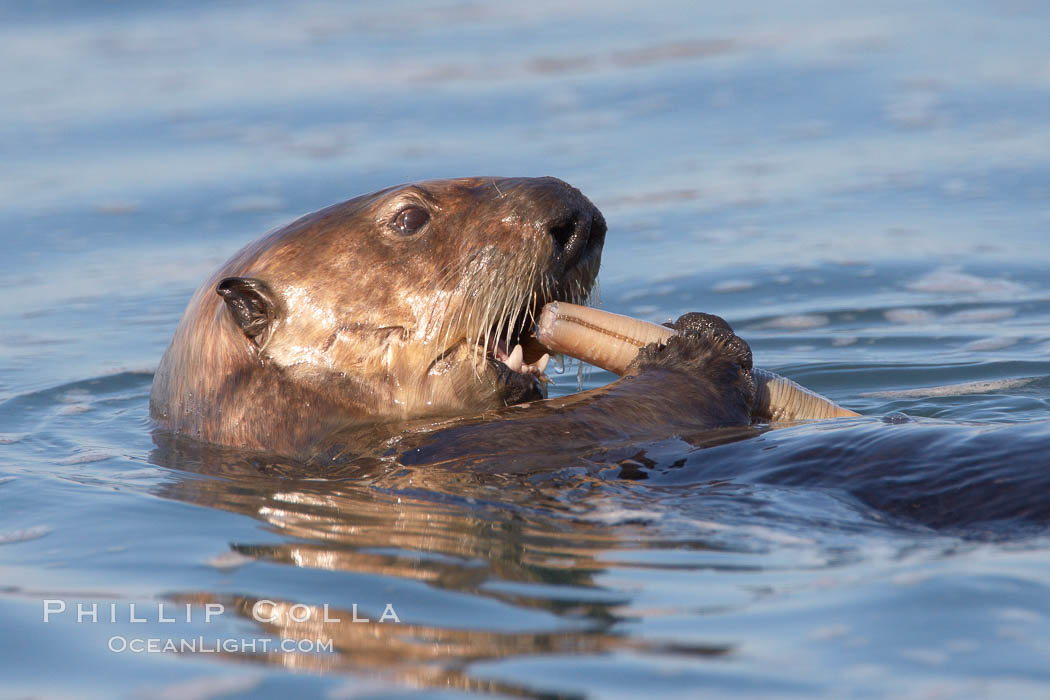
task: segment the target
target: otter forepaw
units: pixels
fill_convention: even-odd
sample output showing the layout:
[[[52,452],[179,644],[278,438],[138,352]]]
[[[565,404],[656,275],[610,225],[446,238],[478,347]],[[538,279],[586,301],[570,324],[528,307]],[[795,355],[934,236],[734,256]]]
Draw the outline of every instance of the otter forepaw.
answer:
[[[516,405],[546,398],[546,392],[544,387],[535,375],[516,372],[510,369],[505,363],[495,360],[491,360],[491,364],[495,369],[499,377],[497,383],[500,397],[506,405]]]
[[[675,329],[680,335],[693,335],[706,336],[723,344],[725,353],[735,359],[741,368],[750,372],[753,367],[752,353],[748,343],[741,338],[736,336],[731,326],[721,316],[699,312],[690,312],[681,316],[673,323],[666,323],[662,325]]]
[[[692,311],[680,317],[672,324],[663,324],[679,332],[663,344],[651,344],[641,349],[632,365],[632,375],[658,368],[690,373],[708,380],[718,387],[738,391],[749,407],[754,406],[755,382],[752,374],[753,364],[752,353],[748,343],[734,333],[730,325],[719,316]]]

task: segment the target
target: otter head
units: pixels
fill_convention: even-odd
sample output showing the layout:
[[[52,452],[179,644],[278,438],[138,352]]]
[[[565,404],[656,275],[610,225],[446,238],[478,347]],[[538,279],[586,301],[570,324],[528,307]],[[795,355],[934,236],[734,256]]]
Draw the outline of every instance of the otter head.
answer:
[[[210,442],[299,454],[331,432],[351,425],[470,413],[543,397],[538,375],[543,352],[530,333],[541,305],[552,300],[583,302],[597,275],[606,227],[600,212],[577,190],[555,178],[478,178],[427,182],[388,189],[321,210],[272,233],[240,251],[196,292],[157,371],[151,396],[151,412],[160,425]]]

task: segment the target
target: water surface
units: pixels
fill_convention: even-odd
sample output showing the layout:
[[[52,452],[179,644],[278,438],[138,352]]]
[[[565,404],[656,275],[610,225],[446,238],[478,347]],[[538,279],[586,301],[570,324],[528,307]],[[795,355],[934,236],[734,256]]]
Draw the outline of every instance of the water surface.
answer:
[[[8,301],[0,316],[0,639],[5,695],[73,697],[496,696],[502,697],[771,696],[826,697],[1043,697],[1050,686],[1050,573],[1044,499],[1050,366],[1050,248],[1050,64],[1045,53],[1048,13],[1040,3],[880,3],[877,10],[830,3],[529,3],[524,7],[449,2],[248,4],[54,3],[0,9],[0,242],[0,285]],[[603,308],[659,321],[693,309],[721,313],[752,345],[757,361],[872,417],[858,421],[794,427],[712,447],[683,439],[638,443],[634,451],[529,477],[408,468],[334,482],[226,469],[153,441],[147,403],[152,372],[195,285],[240,246],[302,213],[401,181],[480,174],[555,175],[579,186],[611,224],[600,283]],[[836,476],[863,467],[857,455],[923,439],[957,461],[920,465],[877,488],[853,488]],[[968,466],[959,483],[1002,485],[966,511],[908,499],[972,454],[1023,456],[1030,478],[1005,457]],[[304,641],[293,650],[171,654],[110,651],[113,638]],[[308,612],[311,620],[258,622],[250,612],[258,600]],[[779,451],[807,461],[806,477],[770,470],[766,453]],[[76,602],[99,605],[99,622],[75,622]],[[43,623],[44,600],[64,600],[70,609]],[[572,370],[556,378],[556,394],[578,389]],[[378,622],[389,603],[401,621]],[[593,370],[584,388],[612,379]],[[207,604],[225,607],[206,623]]]

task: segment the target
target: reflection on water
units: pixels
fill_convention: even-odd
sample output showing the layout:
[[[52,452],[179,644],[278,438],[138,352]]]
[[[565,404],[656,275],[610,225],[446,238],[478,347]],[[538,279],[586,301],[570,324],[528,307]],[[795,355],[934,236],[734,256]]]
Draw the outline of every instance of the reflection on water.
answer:
[[[398,579],[442,590],[444,595],[413,594],[436,605],[458,593],[468,596],[469,604],[456,599],[440,625],[416,621],[394,597],[384,600],[381,590],[367,593],[368,603],[331,604],[327,611],[308,600],[271,596],[260,617],[277,619],[259,624],[252,610],[263,598],[200,592],[171,593],[169,599],[183,603],[219,603],[258,624],[260,633],[284,639],[333,642],[335,656],[291,653],[250,654],[250,660],[301,670],[380,672],[409,685],[471,689],[521,696],[538,695],[533,688],[479,678],[468,666],[477,661],[546,654],[600,654],[618,650],[711,657],[728,653],[732,645],[637,640],[615,628],[627,618],[620,609],[630,598],[595,579],[609,568],[601,559],[609,552],[639,546],[636,528],[610,529],[609,525],[634,518],[629,510],[610,519],[593,517],[612,500],[601,481],[579,478],[532,480],[529,476],[414,469],[388,463],[386,474],[365,479],[334,481],[264,477],[256,471],[258,465],[221,460],[197,464],[202,471],[218,470],[223,478],[182,478],[164,485],[158,495],[256,517],[282,535],[283,545],[231,542],[230,551],[256,561],[334,573],[358,573],[372,580]],[[400,616],[395,624],[379,624],[388,603]],[[161,448],[151,458],[163,465],[172,455]],[[181,470],[192,466],[181,453],[174,462]],[[718,551],[721,547],[695,542],[690,547]],[[421,618],[436,616],[424,603]],[[294,605],[308,605],[294,614],[290,612]],[[341,590],[335,600],[349,597]]]
[[[383,672],[411,685],[467,688],[517,696],[534,694],[528,687],[486,680],[469,672],[467,664],[480,660],[547,654],[599,654],[619,650],[643,650],[648,653],[715,656],[729,652],[729,645],[679,644],[634,639],[614,629],[625,618],[617,611],[628,599],[594,580],[605,569],[602,553],[634,545],[606,524],[579,517],[602,508],[602,484],[583,481],[532,484],[527,476],[410,469],[388,464],[389,473],[367,480],[331,482],[265,478],[249,472],[230,475],[236,468],[228,462],[222,470],[226,479],[183,479],[164,486],[162,496],[237,512],[260,519],[291,542],[279,545],[231,543],[231,552],[285,566],[417,581],[440,590],[490,600],[492,617],[478,627],[478,598],[444,624],[417,623],[410,617],[395,624],[354,622],[354,618],[380,619],[385,602],[332,608],[328,616],[342,621],[324,623],[322,609],[312,606],[309,621],[296,623],[287,612],[302,600],[277,598],[276,621],[259,624],[259,631],[282,638],[334,641],[336,656],[273,654],[252,659],[287,666],[297,670]],[[220,602],[251,620],[257,597],[196,593],[170,596],[180,602]],[[508,608],[530,613],[506,615]],[[165,461],[161,450],[152,459]]]

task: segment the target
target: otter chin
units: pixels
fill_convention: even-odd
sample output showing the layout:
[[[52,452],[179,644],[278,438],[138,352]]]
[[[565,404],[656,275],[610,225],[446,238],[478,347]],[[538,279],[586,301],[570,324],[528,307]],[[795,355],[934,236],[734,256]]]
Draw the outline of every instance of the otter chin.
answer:
[[[606,229],[604,218],[585,196],[562,180],[547,178],[467,178],[402,185],[352,199],[303,217],[244,247],[201,285],[191,299],[155,375],[150,399],[151,415],[159,427],[212,443],[293,455],[303,454],[336,430],[421,418],[468,415],[544,397],[542,374],[548,358],[531,331],[542,307],[549,301],[585,302],[596,280]]]

